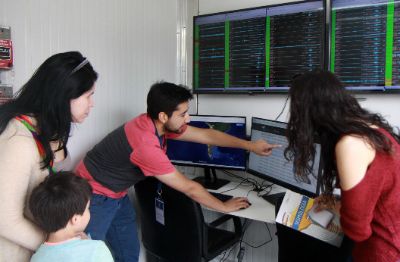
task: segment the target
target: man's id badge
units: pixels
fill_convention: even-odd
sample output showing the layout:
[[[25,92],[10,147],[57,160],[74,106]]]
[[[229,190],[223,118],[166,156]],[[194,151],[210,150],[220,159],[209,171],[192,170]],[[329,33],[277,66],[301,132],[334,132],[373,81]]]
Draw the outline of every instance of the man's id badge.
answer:
[[[155,211],[156,221],[161,224],[164,225],[165,225],[164,212],[164,201],[160,198],[155,198]]]

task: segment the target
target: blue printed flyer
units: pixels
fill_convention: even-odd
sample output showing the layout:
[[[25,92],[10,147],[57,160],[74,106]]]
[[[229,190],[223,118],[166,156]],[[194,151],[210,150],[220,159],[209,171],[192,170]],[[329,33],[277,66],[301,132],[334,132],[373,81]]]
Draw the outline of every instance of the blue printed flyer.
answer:
[[[276,222],[284,225],[308,235],[338,247],[341,245],[344,235],[340,225],[340,219],[338,215],[332,213],[328,213],[328,211],[320,213],[320,214],[313,212],[313,208],[314,199],[305,196],[291,191],[287,190],[278,214],[276,218]]]

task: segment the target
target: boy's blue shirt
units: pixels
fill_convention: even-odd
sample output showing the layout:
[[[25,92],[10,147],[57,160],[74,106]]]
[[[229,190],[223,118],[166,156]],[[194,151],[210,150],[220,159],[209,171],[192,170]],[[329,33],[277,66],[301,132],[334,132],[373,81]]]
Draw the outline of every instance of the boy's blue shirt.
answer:
[[[41,245],[32,257],[30,262],[52,262],[56,261],[63,262],[91,262],[89,261],[98,262],[112,262],[114,261],[110,252],[108,248],[103,241],[97,240],[92,240],[72,239],[58,244],[50,245],[45,243]]]

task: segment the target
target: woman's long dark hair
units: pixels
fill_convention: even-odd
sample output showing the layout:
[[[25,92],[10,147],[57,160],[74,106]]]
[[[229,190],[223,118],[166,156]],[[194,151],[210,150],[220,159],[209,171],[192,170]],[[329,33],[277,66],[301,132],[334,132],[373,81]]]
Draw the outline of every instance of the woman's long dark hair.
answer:
[[[321,189],[329,195],[332,191],[337,178],[337,172],[335,158],[335,145],[342,136],[350,134],[366,138],[370,145],[377,151],[390,154],[392,145],[389,139],[376,129],[370,127],[370,125],[375,125],[384,129],[388,132],[398,141],[400,141],[400,137],[394,133],[393,129],[381,115],[371,113],[361,107],[355,98],[349,94],[342,84],[335,75],[329,72],[317,71],[306,73],[295,78],[292,82],[289,94],[291,99],[290,106],[290,119],[288,123],[288,137],[289,145],[285,152],[285,156],[290,159],[294,159],[294,162],[297,175],[303,178],[312,172],[312,161],[315,154],[314,142],[317,137],[322,147],[322,158],[324,165],[324,171],[322,179],[323,188]]]
[[[27,83],[20,89],[15,98],[0,107],[0,135],[4,131],[10,120],[19,115],[24,114],[35,118],[39,135],[39,139],[42,143],[45,150],[46,156],[42,163],[43,170],[48,167],[54,156],[50,146],[50,142],[55,141],[59,141],[59,146],[57,150],[62,150],[67,154],[66,146],[69,137],[72,119],[70,104],[71,100],[77,98],[91,89],[97,79],[97,74],[92,67],[79,52],[66,52],[53,55],[44,62],[37,70]],[[78,68],[79,65],[83,67]]]

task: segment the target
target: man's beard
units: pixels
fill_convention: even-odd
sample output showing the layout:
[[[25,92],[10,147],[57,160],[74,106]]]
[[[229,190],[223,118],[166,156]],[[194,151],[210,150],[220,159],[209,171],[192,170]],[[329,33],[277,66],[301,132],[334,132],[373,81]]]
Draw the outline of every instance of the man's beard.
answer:
[[[164,127],[165,131],[169,132],[170,133],[181,134],[182,132],[182,127],[184,126],[181,126],[181,127],[177,129],[173,129],[167,124],[165,124]]]

